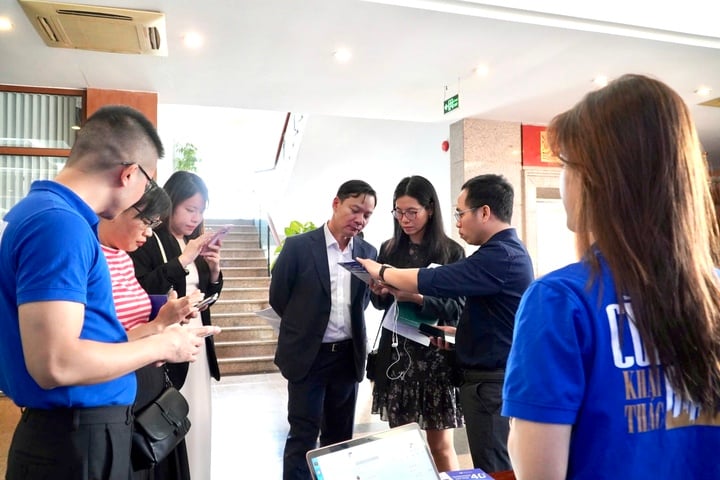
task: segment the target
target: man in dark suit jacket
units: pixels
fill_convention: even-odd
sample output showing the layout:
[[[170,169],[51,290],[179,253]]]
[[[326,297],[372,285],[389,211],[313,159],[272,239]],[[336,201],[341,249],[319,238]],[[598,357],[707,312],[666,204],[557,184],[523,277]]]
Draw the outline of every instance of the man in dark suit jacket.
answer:
[[[275,362],[288,382],[288,420],[290,428],[284,451],[283,480],[311,478],[305,459],[306,451],[316,448],[319,434],[321,447],[352,438],[358,383],[363,379],[366,354],[366,335],[364,311],[369,301],[368,285],[337,264],[341,261],[349,261],[357,257],[376,257],[377,249],[357,236],[367,223],[376,205],[376,193],[365,181],[351,180],[341,185],[334,200],[332,218],[322,227],[307,233],[287,238],[273,269],[269,297],[270,304],[281,318]]]

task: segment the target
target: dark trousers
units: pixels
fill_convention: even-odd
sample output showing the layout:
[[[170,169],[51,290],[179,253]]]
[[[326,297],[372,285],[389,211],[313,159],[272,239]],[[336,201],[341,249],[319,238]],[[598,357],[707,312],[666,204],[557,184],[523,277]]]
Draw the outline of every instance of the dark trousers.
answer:
[[[6,480],[129,480],[131,475],[130,460],[131,438],[133,416],[131,406],[76,409],[57,409],[51,410],[25,409],[15,431],[9,452]]]
[[[328,344],[324,344],[313,364],[309,373],[303,380],[295,382],[288,381],[288,420],[290,427],[284,451],[283,480],[309,480],[311,476],[306,461],[306,452],[318,447],[318,434],[321,446],[333,444],[352,438],[358,385],[354,373],[353,346],[351,340],[334,345],[343,345],[332,352]]]
[[[507,446],[507,440],[509,432],[509,419],[500,415],[502,404],[502,393],[504,377],[504,370],[491,371],[463,370],[463,383],[460,388],[460,400],[465,418],[468,442],[474,467],[482,469],[487,472],[495,472],[511,469]]]

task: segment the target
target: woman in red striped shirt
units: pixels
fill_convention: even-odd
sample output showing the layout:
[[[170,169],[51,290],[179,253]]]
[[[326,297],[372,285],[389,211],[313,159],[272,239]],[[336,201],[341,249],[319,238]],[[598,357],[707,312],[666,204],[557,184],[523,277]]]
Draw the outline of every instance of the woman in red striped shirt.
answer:
[[[137,203],[112,220],[101,219],[98,228],[98,236],[110,270],[115,305],[118,318],[124,327],[130,341],[150,335],[157,334],[170,325],[188,323],[189,319],[198,315],[198,309],[192,306],[202,299],[202,292],[178,298],[174,290],[168,293],[167,300],[154,317],[150,297],[140,285],[135,277],[134,266],[127,252],[137,250],[152,234],[152,229],[160,224],[159,217],[168,213],[171,204],[170,199],[164,190],[156,186],[147,191]],[[149,470],[137,470],[133,472],[133,480],[182,478],[183,472],[188,472],[187,455],[183,442],[161,463],[160,468]],[[135,407],[137,412],[160,394],[164,386],[164,371],[151,365],[136,371],[138,386]]]

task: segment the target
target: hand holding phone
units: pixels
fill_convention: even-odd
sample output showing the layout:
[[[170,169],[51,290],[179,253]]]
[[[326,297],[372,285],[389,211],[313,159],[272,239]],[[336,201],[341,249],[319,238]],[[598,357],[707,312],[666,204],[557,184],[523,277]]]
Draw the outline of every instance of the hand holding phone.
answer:
[[[208,246],[213,246],[219,243],[220,240],[224,238],[231,229],[232,225],[225,225],[216,231],[215,231],[213,235],[204,247],[203,246],[202,252],[206,251]]]
[[[214,326],[202,326],[204,327],[195,328],[195,332],[196,331],[198,336],[202,338],[220,333],[222,331],[220,327]]]
[[[432,325],[425,323],[419,323],[418,331],[430,337],[442,338],[445,342],[453,344],[455,343],[455,337],[446,333],[445,331]]]
[[[208,307],[216,302],[219,296],[217,293],[216,293],[211,296],[210,296],[195,304],[194,307],[200,310],[201,310],[205,307]]]

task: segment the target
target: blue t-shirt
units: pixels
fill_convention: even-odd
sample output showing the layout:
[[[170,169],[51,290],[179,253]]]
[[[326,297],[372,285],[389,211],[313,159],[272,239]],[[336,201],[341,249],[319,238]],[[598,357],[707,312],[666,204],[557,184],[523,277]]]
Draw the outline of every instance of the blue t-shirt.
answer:
[[[469,257],[454,263],[434,268],[420,269],[418,276],[418,290],[421,294],[439,297],[466,296],[466,303],[457,327],[456,340],[456,352],[459,365],[464,368],[482,370],[497,370],[505,367],[512,340],[516,312],[523,294],[534,278],[531,259],[514,228],[508,228],[495,234]]]
[[[19,331],[18,308],[22,304],[45,301],[65,301],[85,304],[85,316],[80,338],[109,343],[127,342],[127,336],[115,313],[110,276],[106,261],[97,238],[97,216],[83,200],[65,186],[52,181],[37,181],[32,184],[29,194],[8,212],[0,229],[0,350],[0,387],[18,406],[39,408],[88,407],[132,404],[135,398],[136,384],[134,372],[111,381],[92,385],[60,387],[43,390],[28,373],[24,359]]]
[[[637,330],[629,321],[621,322],[614,283],[607,267],[600,256],[602,277],[588,286],[591,273],[587,263],[576,263],[548,274],[534,282],[524,296],[517,313],[515,334],[505,379],[502,415],[536,422],[572,425],[567,479],[597,479],[720,478],[720,463],[716,459],[720,438],[720,416],[701,411],[697,405],[682,401],[674,394],[661,369],[653,371]],[[630,315],[632,310],[626,298],[626,310]]]

